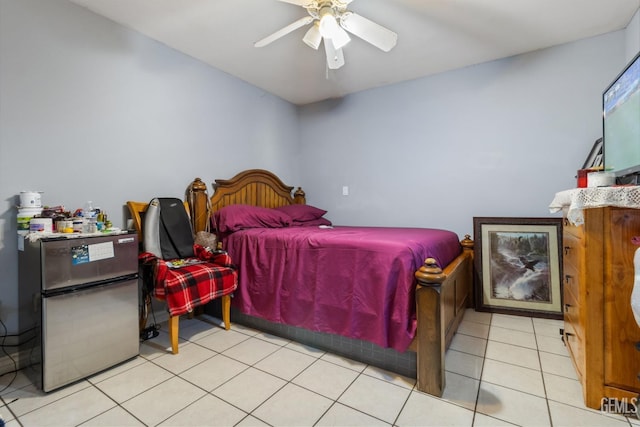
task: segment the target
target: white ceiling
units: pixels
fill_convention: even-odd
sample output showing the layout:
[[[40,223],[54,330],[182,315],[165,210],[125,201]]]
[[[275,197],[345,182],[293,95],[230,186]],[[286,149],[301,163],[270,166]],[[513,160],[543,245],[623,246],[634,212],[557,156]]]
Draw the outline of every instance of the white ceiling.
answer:
[[[390,52],[385,53],[356,37],[343,49],[346,65],[338,70],[327,70],[322,46],[316,52],[301,41],[308,27],[303,27],[263,48],[254,48],[253,43],[306,15],[306,11],[299,6],[275,0],[70,0],[76,3],[265,90],[298,105],[341,96],[366,89],[395,83],[564,43],[625,28],[640,5],[640,0],[353,0],[348,9],[398,33],[398,44]]]

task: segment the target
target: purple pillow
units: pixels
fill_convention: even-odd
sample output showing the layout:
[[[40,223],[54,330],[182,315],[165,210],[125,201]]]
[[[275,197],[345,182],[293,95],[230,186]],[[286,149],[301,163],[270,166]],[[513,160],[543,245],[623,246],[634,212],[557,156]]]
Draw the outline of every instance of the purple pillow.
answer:
[[[239,205],[230,205],[222,208],[215,212],[214,216],[219,233],[228,233],[247,228],[279,228],[291,226],[292,219],[285,213],[276,210],[248,205],[237,204]]]
[[[322,225],[326,226],[330,226],[332,225],[331,221],[325,218],[321,217],[313,220],[303,221],[293,221],[292,226],[293,227],[303,227],[312,226],[316,227]]]
[[[300,204],[293,204],[274,208],[277,210],[285,213],[291,217],[293,221],[301,222],[315,220],[320,218],[328,212],[310,205]]]

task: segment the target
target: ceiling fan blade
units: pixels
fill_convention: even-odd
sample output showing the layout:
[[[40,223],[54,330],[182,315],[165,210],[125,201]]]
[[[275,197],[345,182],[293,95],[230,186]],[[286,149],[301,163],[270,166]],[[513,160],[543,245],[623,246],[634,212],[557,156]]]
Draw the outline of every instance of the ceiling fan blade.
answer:
[[[310,16],[306,16],[292,23],[257,42],[253,44],[256,47],[261,47],[265,46],[278,39],[303,26],[313,22],[314,18]]]
[[[342,49],[335,49],[333,44],[330,39],[324,39],[324,43],[328,68],[331,69],[338,69],[345,64],[344,57]]]
[[[346,12],[341,15],[340,24],[346,30],[386,52],[390,51],[397,44],[397,34],[394,32],[376,23],[353,12]]]
[[[304,7],[309,6],[310,6],[315,2],[312,0],[279,0],[279,1],[288,3]]]

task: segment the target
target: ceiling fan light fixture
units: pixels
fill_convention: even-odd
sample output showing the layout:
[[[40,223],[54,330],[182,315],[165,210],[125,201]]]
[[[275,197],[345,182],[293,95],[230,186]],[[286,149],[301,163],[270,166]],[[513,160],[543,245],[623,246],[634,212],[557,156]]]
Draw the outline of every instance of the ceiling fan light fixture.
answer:
[[[319,27],[320,33],[323,38],[333,38],[334,35],[336,35],[340,28],[339,26],[333,10],[331,7],[325,6],[320,9],[318,15],[320,18],[319,23]]]

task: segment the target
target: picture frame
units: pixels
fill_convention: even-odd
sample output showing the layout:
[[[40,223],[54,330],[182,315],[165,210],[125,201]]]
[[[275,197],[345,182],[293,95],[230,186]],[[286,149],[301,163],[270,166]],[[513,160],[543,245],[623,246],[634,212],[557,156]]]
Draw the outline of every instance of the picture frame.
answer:
[[[562,283],[561,279],[562,259],[561,245],[562,239],[562,218],[486,217],[474,217],[474,234],[475,294],[476,310],[506,314],[547,318],[562,319]]]
[[[599,169],[603,167],[603,138],[598,138],[595,142],[592,148],[583,165],[582,169]]]

